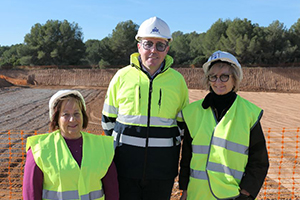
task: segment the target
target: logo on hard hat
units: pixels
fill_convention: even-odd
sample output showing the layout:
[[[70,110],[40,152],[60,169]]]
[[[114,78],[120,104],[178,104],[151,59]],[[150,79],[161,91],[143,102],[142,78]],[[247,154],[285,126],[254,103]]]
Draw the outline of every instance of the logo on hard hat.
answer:
[[[212,60],[219,58],[220,58],[220,53],[215,53],[217,54],[213,54],[211,57]]]
[[[157,32],[155,33],[160,33],[159,30],[160,29],[158,29],[155,27],[154,27],[151,32],[152,33]]]

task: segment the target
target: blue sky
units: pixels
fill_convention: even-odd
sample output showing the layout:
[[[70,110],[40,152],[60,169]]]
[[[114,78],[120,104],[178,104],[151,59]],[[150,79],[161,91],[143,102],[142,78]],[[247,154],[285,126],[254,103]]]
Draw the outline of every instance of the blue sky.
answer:
[[[27,0],[0,0],[0,46],[8,46],[24,42],[24,37],[36,23],[44,24],[49,20],[57,20],[61,21],[66,20],[71,23],[76,22],[81,29],[84,35],[84,42],[90,39],[96,39],[101,40],[105,37],[109,36],[118,23],[130,20],[139,25],[145,20],[153,16],[159,17],[168,23],[172,32],[181,31],[184,33],[190,33],[194,31],[198,33],[206,32],[218,19],[224,20],[228,19],[232,20],[238,18],[242,19],[246,18],[252,22],[265,27],[270,25],[273,21],[278,20],[288,29],[300,18],[300,0],[204,0],[151,0],[153,1],[141,0]]]

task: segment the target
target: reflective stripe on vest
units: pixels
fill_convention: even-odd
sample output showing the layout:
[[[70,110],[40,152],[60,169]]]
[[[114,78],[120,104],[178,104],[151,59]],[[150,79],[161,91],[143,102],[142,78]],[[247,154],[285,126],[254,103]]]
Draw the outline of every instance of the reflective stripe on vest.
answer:
[[[42,198],[47,199],[59,200],[68,199],[79,199],[79,197],[78,190],[68,191],[63,192],[51,191],[43,189],[43,191]]]
[[[123,144],[140,147],[146,147],[146,138],[142,138],[138,137],[130,136],[122,134],[118,134],[117,132],[113,131],[112,137],[113,135],[115,142],[115,146],[119,146],[122,144]],[[148,147],[171,147],[179,145],[181,141],[181,137],[177,135],[175,145],[173,138],[148,138]]]
[[[214,136],[212,139],[212,143],[210,144],[214,145],[225,148],[225,149],[233,151],[239,153],[243,154],[248,155],[248,146],[247,146],[233,142],[227,140],[222,138],[219,138]]]
[[[240,144],[223,139],[224,138],[213,137],[212,140],[211,144],[214,145],[225,148],[225,149],[233,151],[239,153],[243,154],[248,155],[248,147]],[[204,145],[192,145],[193,153],[204,154],[208,154],[210,146]]]
[[[215,172],[219,172],[227,174],[234,177],[235,178],[239,180],[241,180],[243,175],[243,171],[233,170],[235,169],[230,169],[230,168],[220,164],[209,162],[208,161],[207,168],[205,169]],[[204,171],[196,170],[192,169],[190,170],[191,174],[190,176],[194,178],[199,179],[208,180],[208,178],[206,172]]]
[[[197,179],[208,180],[207,173],[205,171],[201,171],[192,169],[190,169],[190,176]]]
[[[79,199],[79,195],[77,190],[71,191],[61,192],[45,190],[44,188],[43,193],[43,198],[46,199],[60,200],[69,199]],[[92,200],[100,198],[104,196],[104,192],[103,190],[99,190],[97,191],[93,191],[88,194],[82,195],[80,199],[83,200]]]

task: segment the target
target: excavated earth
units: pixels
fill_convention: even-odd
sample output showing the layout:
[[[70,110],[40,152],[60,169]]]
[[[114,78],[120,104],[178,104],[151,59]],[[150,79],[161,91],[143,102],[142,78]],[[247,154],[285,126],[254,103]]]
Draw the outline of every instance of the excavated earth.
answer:
[[[51,96],[60,89],[78,89],[83,95],[87,104],[87,112],[89,116],[89,125],[86,131],[100,135],[103,131],[101,125],[101,113],[106,92],[107,87],[91,86],[48,86],[24,84],[15,84],[4,78],[0,78],[0,133],[1,141],[9,141],[16,149],[21,148],[20,141],[22,140],[21,135],[16,135],[14,139],[9,138],[8,134],[3,134],[9,130],[17,132],[23,130],[25,138],[30,135],[35,131],[39,133],[48,132],[49,115],[48,110],[48,102]],[[239,91],[238,94],[259,106],[265,111],[261,122],[265,132],[270,128],[274,129],[291,128],[295,129],[300,126],[300,114],[299,110],[300,102],[300,93],[295,90],[297,92],[259,91]],[[1,144],[1,152],[0,157],[1,167],[0,178],[5,178],[9,168],[12,172],[14,168],[22,168],[23,162],[18,158],[14,158],[13,153],[11,160],[16,162],[7,167],[3,166],[7,162],[6,151],[14,152],[13,149],[8,150],[8,145]],[[194,89],[189,89],[190,95],[190,102],[203,98],[208,92],[204,90]],[[179,199],[180,193],[178,189],[178,181],[176,178],[171,200]],[[7,188],[0,187],[0,198],[9,199],[5,194],[1,195],[1,191],[6,191]],[[278,186],[278,182],[270,176],[270,181],[274,181],[274,185]],[[299,163],[299,159],[297,162],[297,168],[300,168]],[[17,187],[23,187],[20,183]],[[6,181],[2,181],[2,185]],[[21,190],[16,190],[20,193]],[[291,161],[292,166],[294,162]],[[300,183],[297,183],[298,187]],[[21,177],[16,177],[20,179]]]

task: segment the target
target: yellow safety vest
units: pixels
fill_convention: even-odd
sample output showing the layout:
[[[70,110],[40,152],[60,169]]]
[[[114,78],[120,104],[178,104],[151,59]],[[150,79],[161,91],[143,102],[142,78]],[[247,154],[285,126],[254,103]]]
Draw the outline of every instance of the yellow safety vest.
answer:
[[[202,104],[203,100],[194,102],[185,108],[182,113],[188,128],[193,139],[192,144],[192,157],[190,165],[191,170],[190,179],[188,187],[188,199],[192,200],[199,199],[211,200],[216,199],[224,199],[233,198],[239,196],[239,185],[243,175],[248,159],[248,154],[250,135],[251,130],[261,118],[262,114],[262,110],[258,107],[238,95],[231,107],[218,123],[211,108],[203,109]]]
[[[61,135],[59,130],[58,130],[51,133],[32,136],[27,139],[26,149],[30,149],[31,147],[34,159],[38,167],[42,170],[44,179],[43,186],[43,199],[80,199],[85,200],[104,199],[104,193],[101,180],[105,175],[112,161],[114,155],[113,138],[109,136],[102,136],[81,132],[83,138],[82,161],[80,169],[76,161],[73,157],[65,141]]]

